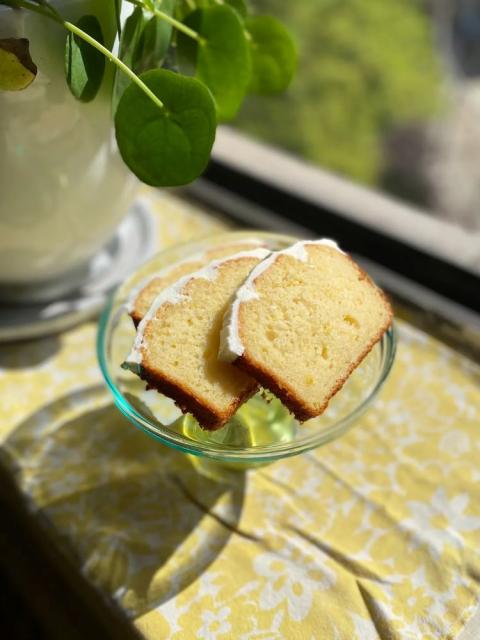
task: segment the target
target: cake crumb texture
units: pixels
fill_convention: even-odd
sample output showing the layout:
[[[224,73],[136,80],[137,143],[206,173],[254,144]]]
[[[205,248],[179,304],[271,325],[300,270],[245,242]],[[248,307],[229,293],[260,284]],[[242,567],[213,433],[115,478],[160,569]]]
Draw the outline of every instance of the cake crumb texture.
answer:
[[[392,310],[384,294],[350,257],[331,247],[304,243],[308,258],[304,262],[287,254],[279,254],[268,268],[260,272],[253,282],[256,296],[239,304],[237,318],[229,318],[229,322],[236,322],[243,353],[236,358],[234,365],[247,372],[278,396],[301,422],[319,415],[326,409],[329,400],[341,387],[350,374],[382,336],[392,321]]]
[[[151,385],[175,400],[182,411],[193,413],[203,428],[218,429],[233,415],[237,408],[258,389],[257,382],[238,368],[221,361],[217,357],[223,318],[232,297],[254,266],[258,264],[261,258],[242,253],[242,257],[233,257],[220,262],[207,277],[199,277],[195,274],[179,289],[176,303],[166,302],[157,309],[154,316],[143,328],[143,339],[141,349],[141,377]]]

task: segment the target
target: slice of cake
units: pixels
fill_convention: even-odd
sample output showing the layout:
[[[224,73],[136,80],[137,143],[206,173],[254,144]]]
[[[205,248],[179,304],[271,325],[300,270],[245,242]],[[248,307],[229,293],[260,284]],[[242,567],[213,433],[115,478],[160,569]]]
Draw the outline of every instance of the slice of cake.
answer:
[[[251,375],[281,399],[301,422],[320,414],[326,409],[329,400],[342,386],[347,378],[385,332],[392,320],[392,310],[386,298],[362,269],[330,240],[298,242],[286,250],[272,254],[252,271],[246,281],[239,289],[224,320],[219,357]]]
[[[233,414],[239,406],[257,390],[257,382],[239,369],[218,359],[220,332],[224,315],[234,294],[253,268],[271,252],[265,249],[260,248],[214,261],[199,271],[183,277],[170,287],[161,292],[139,324],[133,349],[124,366],[134,371],[151,386],[175,400],[182,411],[192,413],[204,428],[212,430],[220,428]]]
[[[164,289],[178,281],[181,277],[194,272],[207,265],[213,260],[258,247],[264,246],[261,240],[246,238],[194,254],[168,267],[143,281],[131,294],[127,306],[128,311],[135,325],[138,325],[159,293]]]

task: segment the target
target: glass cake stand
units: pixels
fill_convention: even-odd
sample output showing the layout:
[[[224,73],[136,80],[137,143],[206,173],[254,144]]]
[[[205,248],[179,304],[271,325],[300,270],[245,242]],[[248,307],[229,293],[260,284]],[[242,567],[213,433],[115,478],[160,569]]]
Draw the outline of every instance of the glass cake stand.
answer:
[[[321,446],[337,438],[347,431],[374,400],[391,369],[395,353],[396,342],[394,328],[390,328],[330,402],[326,411],[320,416],[300,424],[290,414],[280,401],[267,392],[261,391],[243,405],[222,429],[211,432],[202,430],[191,414],[183,415],[173,401],[154,390],[146,390],[144,382],[131,372],[120,367],[129,352],[136,332],[124,306],[129,294],[142,280],[169,265],[200,251],[237,240],[255,237],[262,240],[269,248],[277,250],[285,248],[298,239],[289,236],[252,231],[248,232],[232,232],[214,236],[199,242],[178,245],[154,256],[124,282],[111,297],[100,320],[97,342],[97,351],[101,370],[118,408],[133,424],[155,439],[184,452],[234,468],[259,466]]]

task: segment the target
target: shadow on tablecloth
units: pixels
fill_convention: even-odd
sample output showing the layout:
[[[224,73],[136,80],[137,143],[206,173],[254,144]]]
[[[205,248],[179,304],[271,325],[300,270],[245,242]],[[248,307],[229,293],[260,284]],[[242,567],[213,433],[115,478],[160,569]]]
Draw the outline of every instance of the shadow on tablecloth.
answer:
[[[46,337],[1,345],[0,350],[0,369],[24,369],[34,367],[46,362],[59,352],[61,345],[61,341],[59,337],[54,335]]]
[[[31,415],[14,430],[3,446],[3,459],[32,503],[33,508],[41,512],[59,533],[58,541],[64,544],[82,572],[99,587],[111,595],[132,615],[136,616],[157,606],[178,594],[201,575],[221,551],[239,520],[244,499],[245,475],[238,472],[219,481],[199,475],[186,455],[163,446],[132,426],[110,402],[102,385],[78,390],[57,400]]]

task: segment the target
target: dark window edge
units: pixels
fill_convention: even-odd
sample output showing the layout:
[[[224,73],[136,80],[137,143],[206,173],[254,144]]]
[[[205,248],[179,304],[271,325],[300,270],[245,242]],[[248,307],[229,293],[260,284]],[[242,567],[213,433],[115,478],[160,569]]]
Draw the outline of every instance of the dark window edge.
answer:
[[[266,184],[217,160],[213,160],[203,178],[186,189],[185,193],[225,216],[239,226],[287,233],[301,237],[332,236],[348,251],[355,255],[378,282],[383,287],[400,299],[409,301],[431,313],[439,315],[450,322],[480,330],[480,278],[475,274],[434,256],[430,255],[378,231],[348,219],[337,212],[301,201],[297,196]]]

